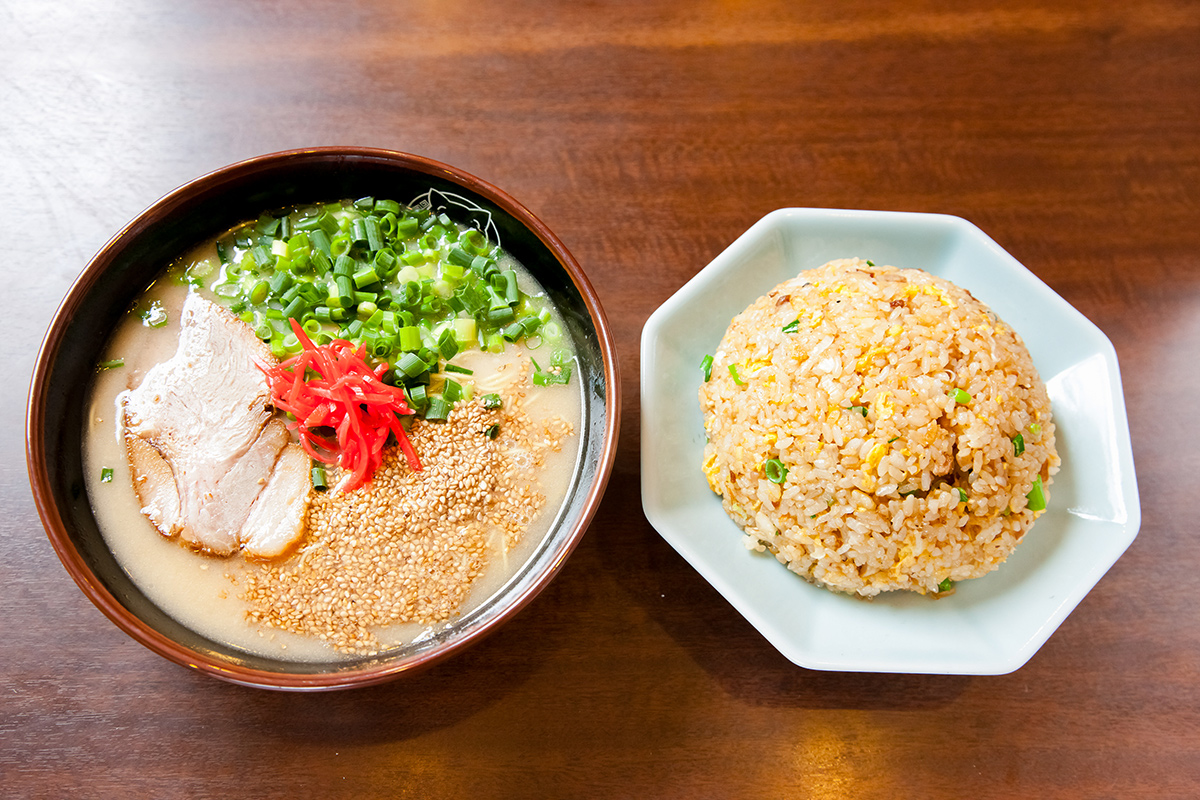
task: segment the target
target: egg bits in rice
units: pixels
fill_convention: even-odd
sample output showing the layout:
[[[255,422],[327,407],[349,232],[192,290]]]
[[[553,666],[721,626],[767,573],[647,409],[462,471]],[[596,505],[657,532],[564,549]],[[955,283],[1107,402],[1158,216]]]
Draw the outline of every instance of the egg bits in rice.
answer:
[[[768,550],[793,572],[825,588],[867,597],[894,590],[946,595],[957,581],[983,576],[1003,563],[1046,507],[1049,483],[1059,464],[1049,398],[1025,346],[1016,332],[964,289],[920,270],[875,265],[862,259],[840,259],[782,283],[734,318],[706,370],[699,394],[707,437],[703,471],[730,517],[743,529],[749,550]]]

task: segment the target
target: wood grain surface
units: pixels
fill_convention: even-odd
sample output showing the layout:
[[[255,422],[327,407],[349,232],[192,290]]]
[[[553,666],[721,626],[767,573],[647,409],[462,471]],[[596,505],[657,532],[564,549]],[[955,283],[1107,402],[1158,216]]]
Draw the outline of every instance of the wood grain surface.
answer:
[[[4,310],[0,509],[0,795],[7,797],[801,797],[1200,797],[1200,539],[1197,535],[1200,458],[1200,5],[1190,2],[847,0],[569,3],[214,0],[7,1],[0,6],[0,168]],[[416,678],[366,690],[306,696],[239,689],[169,663],[127,638],[95,610],[67,576],[42,532],[24,470],[22,418],[35,351],[61,298],[90,256],[134,215],[177,185],[236,159],[320,143],[396,148],[451,163],[505,189],[545,221],[574,252],[595,285],[616,333],[625,401],[615,473],[594,524],[558,579],[524,611],[484,643]],[[1102,329],[1113,341],[1121,363],[1143,513],[1140,537],[1027,665],[1006,677],[961,677],[824,673],[797,668],[781,656],[653,531],[640,510],[638,344],[648,315],[764,213],[786,205],[944,212],[969,218]]]

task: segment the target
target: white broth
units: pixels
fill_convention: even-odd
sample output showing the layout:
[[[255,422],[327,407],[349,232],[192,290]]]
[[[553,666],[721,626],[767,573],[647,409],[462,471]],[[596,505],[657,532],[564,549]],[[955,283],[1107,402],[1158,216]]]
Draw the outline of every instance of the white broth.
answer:
[[[138,385],[148,369],[172,356],[178,344],[180,311],[188,291],[196,291],[169,272],[152,286],[106,344],[98,363],[123,359],[123,366],[98,370],[92,390],[83,450],[87,491],[99,528],[116,559],[136,585],[162,610],[195,632],[236,649],[272,658],[302,661],[333,661],[357,655],[338,651],[320,639],[254,623],[247,618],[250,607],[241,594],[249,571],[262,568],[236,555],[222,559],[195,552],[161,534],[142,512],[127,458],[121,422],[121,393]],[[438,622],[397,624],[375,631],[382,650],[415,640],[467,613],[493,595],[535,550],[557,518],[577,471],[581,445],[582,381],[573,379],[568,385],[528,386],[522,409],[540,425],[558,418],[573,432],[557,451],[547,451],[537,478],[538,489],[546,500],[516,546],[506,549],[502,532],[491,535],[487,569],[471,585],[467,598],[452,618]],[[453,363],[475,370],[469,379],[484,393],[503,367],[539,353],[511,343],[502,354],[474,351],[458,353]],[[213,242],[188,254],[182,265],[217,261]],[[159,328],[146,326],[140,313],[154,305],[166,314],[167,322]],[[523,291],[538,296],[543,291],[524,269],[518,272]],[[551,310],[557,324],[563,323],[556,310]]]

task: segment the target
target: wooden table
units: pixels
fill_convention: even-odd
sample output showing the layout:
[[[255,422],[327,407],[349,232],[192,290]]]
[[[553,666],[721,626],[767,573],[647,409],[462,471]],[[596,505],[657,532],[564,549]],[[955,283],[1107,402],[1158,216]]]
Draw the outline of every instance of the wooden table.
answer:
[[[1197,532],[1200,344],[1200,5],[1187,2],[808,2],[390,3],[382,0],[57,3],[9,0],[0,11],[0,176],[5,192],[3,402],[0,515],[0,665],[0,793],[6,797],[813,797],[1200,797],[1200,541]],[[403,150],[446,161],[507,189],[558,233],[589,272],[616,332],[625,401],[615,472],[595,522],[559,578],[528,608],[484,643],[416,678],[372,689],[307,696],[235,688],[164,661],[118,631],[76,589],[43,535],[25,475],[21,418],[36,348],[67,286],[107,237],[162,194],[204,172],[254,154],[314,144],[358,144]],[[1109,335],[1120,357],[1144,516],[1138,540],[1026,666],[1005,677],[964,677],[820,673],[789,664],[653,531],[639,507],[638,337],[649,314],[760,216],[785,205],[946,212],[972,220]]]

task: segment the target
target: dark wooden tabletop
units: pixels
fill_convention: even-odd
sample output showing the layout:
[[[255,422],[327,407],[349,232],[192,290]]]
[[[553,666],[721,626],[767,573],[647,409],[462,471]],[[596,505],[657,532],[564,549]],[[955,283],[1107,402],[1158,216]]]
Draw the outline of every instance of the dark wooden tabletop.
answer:
[[[1186,0],[893,2],[469,2],[170,0],[58,3],[9,0],[0,9],[0,175],[3,190],[3,412],[11,425],[0,430],[0,794],[6,797],[1020,797],[1200,797],[1200,537],[1196,536],[1200,479],[1200,5]],[[246,156],[328,143],[388,147],[451,163],[507,190],[557,232],[589,273],[617,335],[624,403],[616,468],[596,520],[559,577],[526,610],[481,644],[419,676],[376,688],[307,696],[234,687],[165,661],[118,631],[79,592],[47,543],[24,471],[22,418],[35,351],[63,294],[92,254],[131,217],[182,182]],[[945,212],[974,222],[1109,335],[1120,359],[1142,506],[1141,532],[1131,547],[1025,667],[998,678],[812,672],[789,663],[659,537],[643,516],[639,494],[639,335],[649,314],[763,214],[787,205]]]

